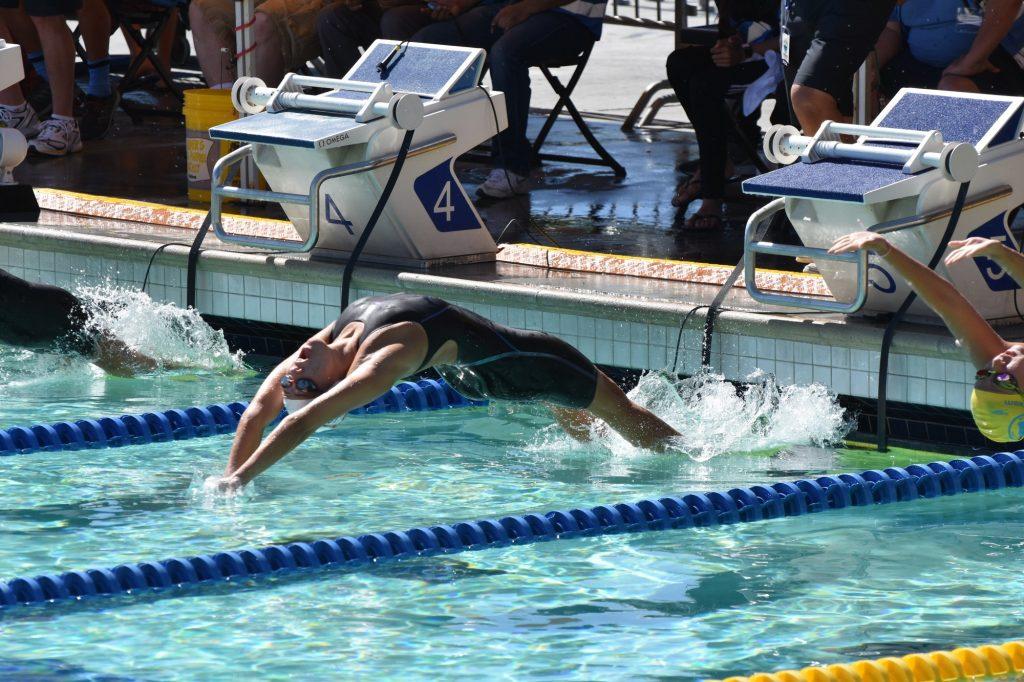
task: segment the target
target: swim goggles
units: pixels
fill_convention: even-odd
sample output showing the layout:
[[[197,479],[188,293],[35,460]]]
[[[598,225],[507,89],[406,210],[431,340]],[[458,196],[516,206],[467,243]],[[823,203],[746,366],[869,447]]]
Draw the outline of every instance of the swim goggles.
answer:
[[[984,380],[991,377],[993,384],[997,387],[1006,390],[1011,390],[1024,397],[1024,391],[1018,383],[1014,376],[1005,372],[998,372],[992,369],[979,369],[976,373],[976,381]]]
[[[305,393],[314,393],[320,391],[314,381],[308,378],[303,377],[295,380],[289,375],[286,375],[281,378],[280,383],[281,387],[286,389],[294,385],[295,390]]]

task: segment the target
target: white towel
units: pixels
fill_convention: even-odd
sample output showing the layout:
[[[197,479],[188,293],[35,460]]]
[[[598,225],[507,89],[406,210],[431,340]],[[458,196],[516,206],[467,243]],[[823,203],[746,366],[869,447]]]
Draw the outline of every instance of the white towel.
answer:
[[[768,96],[772,95],[783,78],[782,62],[777,51],[769,50],[763,55],[767,66],[766,72],[750,84],[744,92],[743,101],[743,116],[750,116]]]

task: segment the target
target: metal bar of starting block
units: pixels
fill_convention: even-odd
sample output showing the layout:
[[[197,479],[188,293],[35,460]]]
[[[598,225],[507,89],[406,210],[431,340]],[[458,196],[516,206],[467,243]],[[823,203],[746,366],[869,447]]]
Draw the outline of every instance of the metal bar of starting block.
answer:
[[[945,143],[938,131],[920,131],[839,123],[825,121],[813,137],[803,135],[792,125],[776,125],[771,127],[764,137],[764,151],[768,159],[775,163],[788,164],[800,159],[811,163],[825,159],[843,159],[902,165],[904,173],[911,174],[932,168],[939,169],[947,179],[965,183],[974,177],[979,163],[979,153],[973,145],[965,143]],[[915,148],[886,146],[862,143],[853,144],[843,143],[838,136],[844,134],[870,137],[876,140],[915,143]]]
[[[753,213],[747,223],[744,238],[744,277],[746,290],[752,299],[761,303],[847,314],[857,312],[864,304],[867,298],[868,264],[868,254],[863,251],[847,254],[831,254],[825,249],[791,245],[783,245],[767,242],[755,241],[758,226],[785,208],[785,199],[780,197]],[[759,289],[756,283],[757,263],[757,254],[774,255],[793,257],[808,257],[818,261],[828,260],[855,264],[857,273],[856,298],[848,303],[766,292]]]
[[[222,157],[214,166],[211,181],[211,205],[210,212],[211,224],[218,238],[225,243],[295,252],[308,252],[315,246],[319,238],[320,203],[319,198],[320,189],[326,180],[372,171],[395,163],[398,157],[397,153],[322,171],[312,178],[308,195],[238,188],[222,184],[230,167],[241,163],[252,155],[251,145],[246,145]],[[242,198],[252,201],[286,203],[309,206],[309,234],[303,242],[259,237],[229,233],[224,230],[221,218],[223,196]],[[412,157],[431,152],[455,143],[458,136],[451,133],[416,146],[409,150],[407,157]]]
[[[249,102],[256,106],[266,106],[273,96],[277,94],[276,103],[284,109],[355,115],[367,104],[364,100],[359,100],[306,94],[294,92],[278,92],[275,88],[267,87],[252,87],[246,91]],[[372,111],[376,114],[383,117],[389,114],[389,102],[373,102]]]

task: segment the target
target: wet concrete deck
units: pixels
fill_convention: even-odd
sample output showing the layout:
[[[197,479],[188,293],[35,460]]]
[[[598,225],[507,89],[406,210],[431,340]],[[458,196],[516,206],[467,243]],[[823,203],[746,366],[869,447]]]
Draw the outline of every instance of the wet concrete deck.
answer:
[[[592,127],[599,138],[629,173],[621,180],[602,167],[549,162],[536,175],[532,192],[515,199],[477,203],[493,235],[507,242],[531,242],[604,253],[689,260],[733,265],[742,257],[742,229],[747,215],[763,201],[740,195],[738,185],[731,185],[728,206],[730,222],[722,232],[687,233],[682,226],[685,211],[670,205],[679,176],[675,166],[697,153],[693,133],[684,129],[648,129],[626,134],[615,121],[592,121]],[[59,189],[187,207],[185,130],[176,119],[149,117],[134,124],[124,112],[118,112],[114,127],[107,139],[86,143],[84,152],[59,159],[31,157],[15,172],[19,181],[38,187]],[[589,155],[590,149],[569,119],[559,120],[544,149],[577,155]],[[487,177],[488,166],[460,162],[460,173],[470,192]],[[281,218],[280,211],[255,208],[245,211]],[[543,116],[533,115],[530,126],[535,130],[542,124]],[[796,270],[795,264],[779,261],[771,266]],[[514,217],[519,219],[510,231],[503,230]]]

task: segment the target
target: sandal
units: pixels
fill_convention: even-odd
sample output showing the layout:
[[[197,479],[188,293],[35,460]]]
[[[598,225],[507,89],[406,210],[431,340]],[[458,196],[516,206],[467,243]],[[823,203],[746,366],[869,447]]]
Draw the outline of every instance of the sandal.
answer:
[[[691,202],[699,197],[701,189],[701,181],[699,172],[693,175],[687,180],[679,184],[673,197],[671,203],[674,207],[681,208],[686,206]]]
[[[685,222],[683,226],[685,231],[692,232],[720,231],[725,225],[725,220],[721,214],[703,213],[694,213]]]

